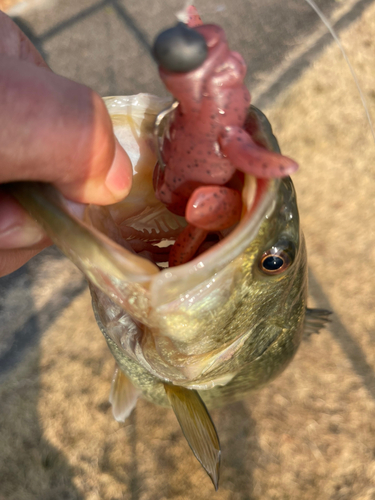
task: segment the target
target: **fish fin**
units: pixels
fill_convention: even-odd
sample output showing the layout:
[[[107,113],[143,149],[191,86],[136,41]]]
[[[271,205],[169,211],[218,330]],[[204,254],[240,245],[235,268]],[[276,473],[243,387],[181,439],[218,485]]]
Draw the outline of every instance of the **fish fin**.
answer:
[[[221,452],[217,431],[205,405],[197,391],[188,389],[178,386],[168,384],[164,384],[167,396],[185,437],[195,456],[201,464],[209,476],[213,483],[216,490],[218,489]]]
[[[331,322],[329,316],[332,312],[322,309],[314,309],[306,308],[306,312],[304,329],[305,337],[309,337],[310,335],[315,333],[319,333],[321,329],[325,327],[327,323]]]
[[[119,422],[124,422],[135,407],[140,391],[135,388],[127,376],[122,372],[120,368],[116,367],[113,377],[109,399],[109,401],[112,405],[112,410],[114,418]]]

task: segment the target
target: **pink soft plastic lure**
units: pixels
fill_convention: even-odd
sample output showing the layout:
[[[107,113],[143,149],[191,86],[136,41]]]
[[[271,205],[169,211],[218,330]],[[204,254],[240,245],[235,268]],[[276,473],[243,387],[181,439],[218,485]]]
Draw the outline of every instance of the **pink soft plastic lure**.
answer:
[[[292,159],[268,150],[256,143],[251,134],[251,130],[245,127],[246,118],[250,103],[250,94],[243,82],[246,72],[246,65],[241,55],[229,49],[223,29],[215,25],[202,25],[196,10],[191,6],[187,11],[189,28],[180,24],[175,28],[178,39],[186,37],[189,50],[192,43],[189,37],[201,39],[205,49],[204,60],[191,70],[174,71],[167,62],[158,60],[160,76],[166,87],[179,103],[162,148],[162,154],[165,166],[158,164],[155,169],[154,180],[156,197],[164,203],[171,212],[185,217],[189,224],[178,237],[170,252],[169,266],[175,266],[187,262],[193,257],[210,232],[221,231],[229,228],[240,220],[242,208],[241,192],[244,173],[260,178],[275,178],[284,177],[294,172],[299,167]],[[167,31],[171,36],[170,46],[176,47],[173,29]],[[203,48],[199,44],[200,54]]]

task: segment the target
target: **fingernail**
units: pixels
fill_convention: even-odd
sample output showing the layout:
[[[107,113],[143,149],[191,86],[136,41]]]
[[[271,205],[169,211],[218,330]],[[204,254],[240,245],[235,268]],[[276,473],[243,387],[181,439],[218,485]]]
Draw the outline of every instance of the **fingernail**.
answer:
[[[21,248],[28,247],[32,246],[38,243],[45,237],[45,233],[38,226],[34,226],[26,224],[22,226],[15,226],[7,230],[0,233],[0,248],[3,249]]]
[[[116,146],[114,160],[105,180],[105,184],[108,189],[118,201],[126,197],[130,190],[132,181],[132,168],[130,160],[127,154],[116,139]]]

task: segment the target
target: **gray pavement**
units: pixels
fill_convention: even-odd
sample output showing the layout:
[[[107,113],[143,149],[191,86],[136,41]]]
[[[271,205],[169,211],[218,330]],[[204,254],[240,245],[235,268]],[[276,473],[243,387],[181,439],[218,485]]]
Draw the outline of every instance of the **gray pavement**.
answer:
[[[51,8],[35,9],[15,19],[36,45],[56,72],[92,87],[102,95],[128,95],[139,92],[160,93],[164,92],[150,53],[150,46],[157,33],[176,22],[174,14],[184,3],[171,0],[152,2],[148,0],[135,1],[105,0],[97,2],[90,0],[71,1],[54,1]],[[295,47],[303,43],[305,38],[321,26],[321,22],[309,5],[302,0],[288,0],[283,2],[272,0],[252,2],[248,0],[237,0],[229,5],[210,0],[195,3],[206,22],[215,22],[223,26],[227,33],[232,48],[242,53],[249,65],[247,82],[250,89],[258,84],[263,75],[277,67]],[[336,0],[318,0],[317,4],[328,17],[337,4]]]

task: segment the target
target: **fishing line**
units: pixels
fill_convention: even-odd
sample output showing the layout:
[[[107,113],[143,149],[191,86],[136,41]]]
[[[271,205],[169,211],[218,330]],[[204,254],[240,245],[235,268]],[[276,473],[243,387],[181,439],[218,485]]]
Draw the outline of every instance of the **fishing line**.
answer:
[[[374,142],[375,144],[375,134],[373,125],[365,97],[360,85],[355,71],[353,67],[339,38],[329,21],[323,13],[316,4],[314,0],[305,0],[308,5],[314,10],[326,27],[331,34],[338,46],[349,68],[358,91],[364,108]]]

